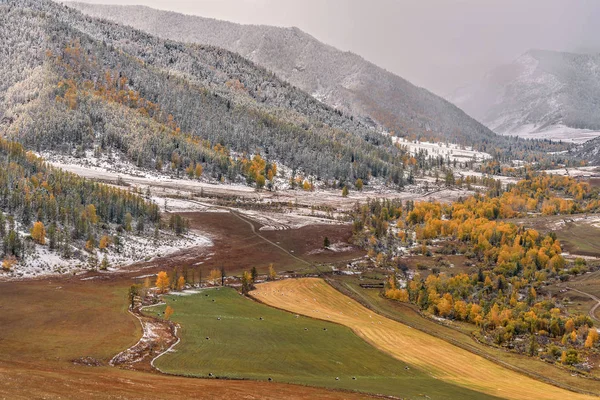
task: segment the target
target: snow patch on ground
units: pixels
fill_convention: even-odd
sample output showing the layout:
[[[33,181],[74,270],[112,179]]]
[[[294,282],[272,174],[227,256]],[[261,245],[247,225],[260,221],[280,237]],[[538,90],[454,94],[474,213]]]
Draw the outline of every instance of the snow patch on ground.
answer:
[[[534,124],[525,124],[505,132],[501,132],[501,134],[509,136],[517,136],[529,139],[547,139],[572,143],[580,144],[600,136],[600,131],[574,128],[561,124],[552,125],[544,127],[539,127]]]
[[[429,156],[441,156],[445,158],[449,157],[451,161],[468,161],[472,160],[477,161],[481,161],[492,158],[490,157],[492,156],[486,153],[477,151],[470,147],[460,146],[456,144],[440,142],[436,143],[416,141],[410,141],[403,138],[393,137],[392,139],[394,142],[406,147],[411,155],[415,155],[422,151],[426,151]]]
[[[579,178],[588,178],[596,176],[600,176],[600,167],[594,166],[587,166],[589,167],[566,168],[557,169],[549,170],[545,170],[544,172],[550,175],[569,176]]]
[[[105,255],[110,265],[108,272],[115,271],[126,265],[141,261],[147,261],[174,253],[184,248],[197,247],[209,247],[213,245],[209,237],[199,232],[190,232],[179,237],[169,232],[161,231],[159,240],[152,237],[144,237],[128,234],[121,236],[122,246],[118,251],[113,244],[104,252],[97,250],[95,252],[96,259],[99,267]],[[68,259],[63,258],[56,252],[52,251],[46,246],[36,244],[31,255],[27,254],[11,271],[0,274],[0,279],[10,280],[32,278],[49,275],[74,274],[89,271],[91,267],[89,262],[93,256],[87,252],[80,252],[74,248],[73,253],[79,252],[79,256]]]
[[[320,254],[330,252],[338,253],[350,251],[354,248],[346,243],[340,242],[336,242],[327,248],[315,249],[308,253],[309,255]]]

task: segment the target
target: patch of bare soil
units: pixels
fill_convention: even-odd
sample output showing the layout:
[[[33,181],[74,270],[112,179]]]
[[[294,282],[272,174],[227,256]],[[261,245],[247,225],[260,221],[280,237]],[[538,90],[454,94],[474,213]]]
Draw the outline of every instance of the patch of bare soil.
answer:
[[[84,357],[80,357],[76,359],[72,360],[73,364],[80,366],[97,367],[103,366],[104,364],[102,361],[92,357],[86,356]]]
[[[160,319],[147,316],[142,313],[140,307],[136,307],[131,313],[140,321],[143,329],[143,336],[135,345],[125,350],[118,354],[110,361],[110,365],[126,369],[142,371],[150,371],[154,369],[152,362],[155,358],[167,351],[178,341],[176,334],[176,327],[174,323]]]

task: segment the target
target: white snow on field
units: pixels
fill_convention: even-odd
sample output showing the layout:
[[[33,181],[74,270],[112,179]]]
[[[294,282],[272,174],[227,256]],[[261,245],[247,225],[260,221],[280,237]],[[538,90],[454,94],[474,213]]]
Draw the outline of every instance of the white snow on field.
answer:
[[[500,134],[511,136],[517,136],[530,139],[549,139],[555,141],[560,141],[580,144],[599,136],[600,136],[600,131],[585,129],[572,128],[561,124],[553,125],[543,128],[538,127],[534,124],[527,124],[516,127],[515,129],[500,133]]]
[[[586,166],[588,167],[564,168],[549,170],[543,171],[548,174],[554,175],[558,175],[575,177],[579,178],[600,177],[600,167],[596,166]]]
[[[427,151],[428,155],[436,157],[441,156],[445,158],[449,157],[451,161],[470,161],[468,160],[481,161],[492,158],[489,154],[477,151],[472,148],[460,146],[456,144],[440,142],[436,143],[416,141],[409,141],[403,138],[393,137],[394,142],[406,147],[411,154],[414,155],[421,151]]]
[[[176,236],[169,232],[160,231],[160,239],[156,240],[151,237],[142,237],[131,234],[121,236],[122,244],[121,248],[118,252],[112,244],[106,252],[96,251],[98,266],[102,261],[105,254],[110,264],[108,272],[117,270],[121,267],[139,261],[148,261],[154,258],[168,255],[182,249],[194,247],[208,247],[212,245],[212,241],[205,235],[195,232],[190,232],[182,236]],[[33,254],[28,254],[9,272],[0,273],[0,280],[5,279],[9,280],[31,278],[49,275],[72,274],[88,271],[89,267],[90,254],[73,248],[74,257],[70,259],[64,259],[57,253],[49,250],[48,246],[34,245]],[[74,256],[77,251],[79,256]]]
[[[80,166],[93,169],[100,171],[110,172],[116,175],[123,174],[141,178],[145,178],[160,181],[165,181],[175,178],[167,174],[155,170],[139,168],[130,161],[124,157],[118,152],[102,153],[99,157],[95,156],[93,150],[86,150],[84,155],[80,157],[69,155],[58,154],[53,152],[44,152],[37,154],[52,164],[63,165]]]
[[[228,212],[226,210],[207,203],[202,202],[194,199],[166,197],[153,196],[149,199],[157,204],[161,209],[161,211],[172,212],[189,212],[193,211],[208,212]]]
[[[241,183],[220,182],[203,175],[200,179],[190,179],[184,174],[178,177],[174,174],[170,174],[149,169],[143,169],[139,168],[116,152],[109,155],[104,154],[99,157],[95,157],[92,151],[88,150],[84,157],[67,156],[50,152],[39,153],[38,155],[46,160],[52,166],[92,179],[115,181],[122,177],[128,185],[143,188],[150,186],[159,186],[168,187],[175,191],[192,191],[200,192],[204,190],[209,194],[214,192],[219,193],[225,189],[230,192],[234,192],[240,195],[250,195],[256,190]]]
[[[212,289],[210,288],[198,288],[194,289],[187,289],[182,291],[176,292],[178,291],[173,291],[169,292],[170,297],[171,296],[188,296],[200,293],[207,290]]]
[[[353,250],[352,246],[348,245],[348,243],[338,242],[336,242],[328,247],[328,248],[315,249],[308,253],[309,254],[311,255],[324,253],[329,252],[339,253]]]

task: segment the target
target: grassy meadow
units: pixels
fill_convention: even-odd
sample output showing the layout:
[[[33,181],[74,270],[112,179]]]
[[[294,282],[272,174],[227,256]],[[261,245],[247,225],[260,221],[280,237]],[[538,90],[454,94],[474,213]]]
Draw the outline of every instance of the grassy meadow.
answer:
[[[492,397],[464,388],[437,380],[416,368],[376,349],[357,336],[347,327],[290,313],[266,306],[241,296],[233,289],[211,289],[187,296],[165,296],[166,303],[174,309],[171,319],[181,325],[179,332],[181,339],[174,352],[168,353],[156,360],[155,365],[165,372],[188,376],[207,377],[211,374],[220,378],[266,380],[270,378],[275,382],[283,382],[388,395],[412,399],[428,398],[435,399],[483,399]],[[165,309],[165,305],[152,309],[146,309],[146,313],[156,315]]]

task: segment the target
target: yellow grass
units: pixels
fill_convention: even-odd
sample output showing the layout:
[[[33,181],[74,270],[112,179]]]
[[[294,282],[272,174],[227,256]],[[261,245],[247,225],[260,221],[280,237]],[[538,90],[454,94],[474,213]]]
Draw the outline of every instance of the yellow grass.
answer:
[[[571,392],[533,379],[501,366],[440,339],[374,313],[353,300],[337,291],[320,279],[314,278],[274,281],[258,285],[252,295],[266,304],[300,314],[337,323],[350,327],[359,336],[376,347],[399,359],[422,369],[439,379],[503,398],[525,400],[533,399],[562,400],[590,399],[594,397]]]

